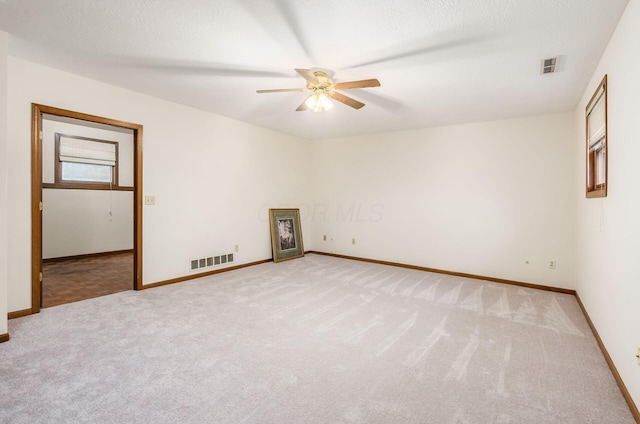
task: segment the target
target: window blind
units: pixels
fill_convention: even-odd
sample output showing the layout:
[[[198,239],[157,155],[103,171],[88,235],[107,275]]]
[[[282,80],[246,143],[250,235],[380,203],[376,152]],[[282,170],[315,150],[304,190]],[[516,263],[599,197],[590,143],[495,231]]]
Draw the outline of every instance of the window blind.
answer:
[[[595,103],[588,115],[588,136],[589,150],[596,150],[602,147],[605,142],[605,126],[606,122],[604,102],[604,90],[601,90]]]
[[[81,139],[61,136],[59,147],[59,161],[116,166],[116,144],[110,143],[99,142]]]

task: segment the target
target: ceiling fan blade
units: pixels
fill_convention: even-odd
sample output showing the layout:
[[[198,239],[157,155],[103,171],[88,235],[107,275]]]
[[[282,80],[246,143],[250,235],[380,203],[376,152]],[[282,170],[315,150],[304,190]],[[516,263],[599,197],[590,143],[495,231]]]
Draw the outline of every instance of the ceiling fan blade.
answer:
[[[358,101],[350,97],[349,97],[337,92],[333,92],[330,96],[332,98],[353,108],[358,109],[362,108],[365,104]]]
[[[295,71],[308,81],[310,83],[314,85],[318,85],[320,83],[311,70],[306,69],[302,69],[296,68]]]
[[[298,92],[307,91],[307,89],[305,88],[292,88],[290,89],[270,89],[260,90],[256,90],[257,93],[265,93],[284,92]]]
[[[305,98],[305,99],[299,106],[296,110],[297,111],[305,111],[309,108],[308,107],[306,104],[307,99],[313,95],[313,94]]]
[[[353,81],[347,82],[335,83],[334,85],[335,89],[339,90],[343,90],[357,88],[378,87],[382,84],[376,79],[369,79],[365,80]]]

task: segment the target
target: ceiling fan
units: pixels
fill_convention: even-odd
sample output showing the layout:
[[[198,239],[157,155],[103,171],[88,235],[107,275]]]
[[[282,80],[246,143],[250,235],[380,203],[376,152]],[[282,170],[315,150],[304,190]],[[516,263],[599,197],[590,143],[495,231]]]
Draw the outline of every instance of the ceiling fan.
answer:
[[[337,91],[358,88],[376,87],[380,86],[380,82],[376,79],[371,79],[355,81],[334,83],[332,79],[328,77],[326,73],[322,71],[314,71],[306,69],[295,69],[295,71],[307,81],[306,87],[302,88],[257,90],[257,93],[292,92],[312,92],[305,100],[295,111],[304,111],[308,109],[319,111],[331,109],[333,105],[329,99],[334,99],[353,108],[359,109],[366,105]]]

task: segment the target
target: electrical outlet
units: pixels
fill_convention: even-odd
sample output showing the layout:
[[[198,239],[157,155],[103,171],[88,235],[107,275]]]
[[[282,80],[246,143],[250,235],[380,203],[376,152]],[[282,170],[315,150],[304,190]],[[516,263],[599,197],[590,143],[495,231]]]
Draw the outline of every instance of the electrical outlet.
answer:
[[[237,243],[235,246],[235,252],[239,252],[239,246]]]
[[[153,195],[147,195],[149,196],[145,196],[145,205],[155,205],[155,196]]]
[[[557,265],[555,260],[551,260],[553,261],[549,261],[549,269],[556,269],[556,265]]]
[[[638,347],[637,352],[636,359],[637,357],[637,363],[640,367],[640,347]]]
[[[354,237],[352,240],[352,244],[355,245],[356,244],[356,240]]]
[[[323,241],[326,241],[327,240],[327,236],[325,235],[323,235]]]

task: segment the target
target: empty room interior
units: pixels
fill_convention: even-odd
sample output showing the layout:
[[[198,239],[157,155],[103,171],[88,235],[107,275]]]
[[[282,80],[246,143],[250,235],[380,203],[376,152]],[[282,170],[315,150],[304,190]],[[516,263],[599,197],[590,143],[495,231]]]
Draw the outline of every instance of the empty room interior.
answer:
[[[640,0],[494,1],[460,0],[351,1],[236,0],[172,2],[0,0],[0,423],[176,423],[640,423],[640,190],[640,53]]]

